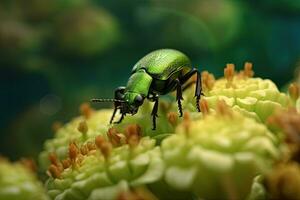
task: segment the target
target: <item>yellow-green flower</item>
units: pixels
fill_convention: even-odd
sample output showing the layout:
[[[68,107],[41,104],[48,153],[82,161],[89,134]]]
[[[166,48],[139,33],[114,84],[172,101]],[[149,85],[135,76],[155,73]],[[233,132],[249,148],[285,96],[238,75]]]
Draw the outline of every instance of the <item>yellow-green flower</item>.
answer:
[[[176,129],[175,134],[165,139],[162,143],[162,156],[166,166],[166,170],[164,178],[168,185],[177,190],[194,192],[199,198],[210,199],[243,199],[249,194],[253,179],[257,175],[266,171],[271,165],[274,159],[278,158],[279,154],[277,147],[278,142],[274,135],[263,125],[250,118],[247,118],[240,114],[232,111],[231,109],[226,107],[225,103],[217,106],[218,114],[209,114],[203,119],[193,120],[187,119],[180,125]]]
[[[19,163],[11,163],[8,161],[0,158],[0,199],[3,200],[34,200],[32,199],[39,200],[47,200],[48,198],[41,183],[38,180],[34,173],[28,169],[23,165]]]
[[[127,143],[113,148],[111,143],[107,141],[104,137],[98,136],[95,140],[94,147],[84,150],[87,144],[82,145],[80,148],[72,143],[69,148],[69,158],[61,162],[53,162],[48,171],[52,175],[47,182],[46,187],[47,187],[49,196],[53,199],[95,199],[99,200],[103,199],[114,199],[122,192],[129,190],[130,187],[135,187],[150,184],[160,179],[163,173],[163,163],[161,156],[160,149],[155,146],[155,141],[146,136],[140,139],[134,137],[134,130],[131,130],[132,133],[128,133],[127,138]]]
[[[75,118],[73,120],[57,130],[54,137],[46,141],[44,145],[44,151],[40,153],[39,159],[39,163],[42,170],[46,170],[50,163],[48,157],[50,153],[55,153],[60,160],[66,158],[68,151],[68,146],[70,142],[75,141],[80,144],[94,138],[100,134],[106,134],[108,128],[108,124],[112,110],[108,109],[104,109],[99,111],[94,111],[90,109],[87,105],[83,105],[81,110],[83,115]]]
[[[251,64],[246,62],[244,70],[238,73],[234,71],[234,65],[228,64],[224,71],[224,78],[213,81],[208,84],[207,80],[213,79],[207,77],[209,73],[205,72],[202,76],[205,96],[204,99],[208,101],[209,107],[214,108],[219,100],[224,100],[229,106],[245,115],[253,118],[264,123],[266,120],[276,109],[286,107],[289,103],[289,99],[287,95],[280,92],[275,84],[270,79],[252,78],[253,73]],[[194,94],[193,96],[194,89],[192,88],[187,91],[184,95],[184,99],[186,100],[186,106],[190,111],[195,111]]]

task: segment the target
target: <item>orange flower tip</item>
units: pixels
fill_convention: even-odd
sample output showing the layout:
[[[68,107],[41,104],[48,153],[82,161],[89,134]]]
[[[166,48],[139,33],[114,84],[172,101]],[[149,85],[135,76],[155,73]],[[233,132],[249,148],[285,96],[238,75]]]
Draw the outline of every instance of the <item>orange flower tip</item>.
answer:
[[[69,145],[69,159],[70,157],[71,161],[75,161],[77,157],[78,153],[78,148],[74,142],[71,142]]]
[[[127,139],[127,142],[131,148],[132,148],[136,147],[139,143],[140,139],[138,136],[134,135],[133,135]]]
[[[189,134],[190,130],[190,126],[191,122],[190,113],[188,112],[184,112],[183,117],[183,126],[186,134]]]
[[[116,128],[110,128],[107,133],[107,135],[109,139],[113,146],[119,146],[123,144],[122,140],[122,136],[124,137],[120,132],[119,134]]]
[[[88,141],[86,145],[89,151],[96,150],[96,146],[95,143],[94,143],[90,141],[89,142]]]
[[[90,105],[89,103],[84,103],[80,105],[80,111],[81,115],[82,115],[87,119],[89,119],[91,116],[93,112],[93,110]]]
[[[211,90],[213,87],[215,82],[215,78],[213,74],[212,74],[207,71],[203,71],[201,74],[201,78],[202,84],[204,90]]]
[[[20,161],[20,163],[28,169],[33,172],[37,172],[37,168],[38,169],[36,164],[34,160],[31,158],[21,158]]]
[[[176,126],[178,122],[178,114],[175,112],[169,112],[167,115],[168,122],[173,126]]]
[[[57,121],[55,121],[52,125],[52,129],[55,134],[63,125],[61,122]]]
[[[191,121],[190,114],[189,112],[184,112],[183,117],[184,121],[186,122],[190,122]]]
[[[231,82],[232,81],[235,74],[235,65],[233,64],[227,64],[225,68],[224,69],[224,76],[227,80],[227,81]]]
[[[86,122],[87,121],[84,121],[80,122],[77,128],[79,132],[81,132],[83,136],[87,136],[86,135],[88,131],[88,126]]]
[[[232,116],[232,111],[230,107],[228,106],[224,100],[220,100],[217,102],[216,109],[217,113],[222,116]]]
[[[106,159],[108,158],[112,150],[112,146],[111,143],[107,142],[106,142],[102,144],[101,149],[100,147],[101,152]]]
[[[201,99],[200,104],[200,109],[203,114],[204,115],[210,114],[209,113],[209,108],[207,100],[203,99]]]
[[[170,108],[171,106],[172,105],[167,103],[163,101],[161,103],[160,101],[159,108],[162,112],[167,112]]]
[[[107,142],[103,136],[97,136],[95,139],[95,143],[98,148],[98,150],[99,148],[102,154],[105,158],[109,158],[108,157],[112,149],[112,145],[108,140]]]
[[[244,76],[245,76],[250,78],[254,76],[253,65],[253,64],[249,62],[245,62],[244,67],[244,72],[243,70]]]
[[[48,175],[49,175],[54,178],[57,179],[55,178],[60,178],[61,177],[61,173],[60,169],[56,166],[52,164],[51,164],[48,170]]]
[[[116,199],[119,200],[157,200],[157,196],[156,198],[149,190],[145,188],[140,187],[138,188],[127,191],[124,191],[120,192]]]
[[[52,164],[56,166],[58,166],[59,162],[58,158],[56,154],[56,153],[53,152],[49,154],[48,157],[48,158],[51,163]]]
[[[98,148],[102,148],[100,147],[104,144],[102,143],[105,143],[105,141],[104,137],[99,135],[99,137],[98,135],[95,139],[95,143]]]
[[[139,125],[135,124],[132,124],[128,125],[125,129],[125,133],[127,138],[129,138],[133,136],[138,136],[136,137],[140,138],[142,137],[142,133],[141,128]]]
[[[279,111],[270,117],[268,119],[268,123],[277,127],[281,129],[285,136],[285,141],[289,144],[294,144],[300,147],[300,115],[296,110],[295,108],[290,108],[290,109],[283,111]]]
[[[80,147],[80,151],[82,155],[87,155],[89,153],[89,149],[88,149],[87,145],[83,145]]]
[[[300,92],[300,88],[298,84],[295,83],[291,83],[293,84],[290,84],[288,89],[290,97],[295,101],[299,98]]]
[[[71,165],[72,164],[70,159],[65,159],[62,161],[62,165],[64,169],[66,169],[70,167]]]

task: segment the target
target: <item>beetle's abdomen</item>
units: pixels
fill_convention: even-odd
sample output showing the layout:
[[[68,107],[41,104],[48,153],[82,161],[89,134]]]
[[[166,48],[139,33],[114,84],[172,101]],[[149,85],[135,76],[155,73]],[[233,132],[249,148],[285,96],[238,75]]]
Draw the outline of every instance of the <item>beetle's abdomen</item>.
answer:
[[[160,49],[162,50],[157,50],[152,52],[148,54],[136,63],[136,64],[133,68],[132,73],[134,73],[138,70],[142,68],[146,70],[146,72],[154,78],[160,80],[166,80],[171,77],[174,73],[181,71],[184,68],[191,68],[191,64],[189,58],[184,54],[179,51],[171,49]]]

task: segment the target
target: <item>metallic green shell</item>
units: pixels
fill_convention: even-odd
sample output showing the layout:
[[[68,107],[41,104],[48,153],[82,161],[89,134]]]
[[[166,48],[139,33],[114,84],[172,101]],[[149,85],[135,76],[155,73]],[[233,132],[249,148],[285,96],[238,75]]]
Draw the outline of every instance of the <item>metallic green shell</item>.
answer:
[[[171,49],[160,49],[162,50],[157,50],[150,53],[145,56],[136,63],[132,70],[132,73],[134,73],[138,70],[142,68],[146,70],[146,72],[152,76],[153,78],[161,80],[167,80],[171,75],[185,67],[191,67],[191,63],[188,57],[184,54],[179,51]]]

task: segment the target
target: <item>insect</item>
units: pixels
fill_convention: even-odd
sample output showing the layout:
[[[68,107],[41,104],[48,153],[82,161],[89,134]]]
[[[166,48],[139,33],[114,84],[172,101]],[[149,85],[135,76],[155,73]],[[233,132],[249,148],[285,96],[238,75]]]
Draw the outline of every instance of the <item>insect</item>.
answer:
[[[118,87],[115,91],[115,95],[114,99],[92,99],[91,102],[114,102],[114,110],[109,123],[112,123],[118,108],[120,111],[121,117],[116,123],[121,123],[127,113],[133,115],[137,113],[139,108],[143,103],[145,99],[152,101],[154,105],[151,113],[154,131],[156,128],[156,122],[159,100],[159,95],[164,95],[176,90],[176,100],[178,104],[179,116],[182,117],[182,109],[181,100],[183,100],[182,94],[183,88],[183,84],[187,82],[189,78],[195,74],[197,75],[195,93],[197,110],[200,112],[199,101],[202,94],[201,77],[200,73],[196,68],[192,68],[190,60],[186,55],[179,51],[171,49],[160,49],[149,53],[138,61],[133,68],[126,87]]]

